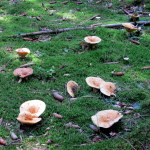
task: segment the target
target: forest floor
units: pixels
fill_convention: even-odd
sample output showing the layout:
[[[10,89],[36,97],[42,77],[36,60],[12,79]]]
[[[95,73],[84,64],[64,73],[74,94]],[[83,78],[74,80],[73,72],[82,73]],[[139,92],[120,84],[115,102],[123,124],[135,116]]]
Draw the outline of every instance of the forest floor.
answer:
[[[130,12],[135,8],[131,0],[123,1],[113,0],[112,4],[104,1],[97,4],[95,0],[82,0],[82,2],[71,0],[63,4],[63,0],[59,0],[54,3],[48,0],[13,0],[1,0],[0,5],[0,86],[0,137],[6,141],[7,145],[0,145],[0,149],[13,150],[17,149],[22,150],[43,150],[47,149],[70,150],[78,149],[89,150],[128,150],[132,149],[137,150],[148,150],[150,146],[150,88],[150,69],[140,69],[143,67],[150,66],[150,26],[142,26],[142,34],[134,39],[140,43],[139,45],[131,42],[125,29],[111,29],[98,26],[90,30],[75,30],[61,33],[26,37],[21,37],[20,33],[27,33],[50,29],[53,30],[80,27],[88,27],[93,24],[114,24],[128,22],[129,18],[122,10],[127,8]],[[45,101],[46,107],[45,112],[41,115],[42,121],[35,125],[22,125],[16,119],[19,113],[19,107],[23,102],[35,99]],[[93,124],[91,117],[99,111],[109,109],[117,110],[124,115],[119,122],[108,129],[100,128],[97,133],[90,128]],[[93,93],[91,88],[87,85],[85,79],[91,76],[96,77],[98,76],[107,81],[115,83],[117,88],[116,97],[107,97],[100,93]],[[20,66],[29,63],[36,63],[31,67],[34,71],[33,75],[18,84],[18,78],[13,75],[13,71]],[[83,50],[81,44],[85,37],[90,35],[99,37],[103,40],[92,50]],[[80,91],[78,92],[77,99],[72,100],[66,90],[66,83],[71,80],[77,82],[80,87]],[[25,59],[20,59],[15,50],[24,47],[29,48],[31,52]],[[64,102],[59,102],[53,98],[53,90],[57,90],[64,98]],[[143,12],[150,12],[150,4],[147,0]],[[18,136],[18,140],[13,140],[10,136],[10,132],[14,132]],[[139,21],[149,21],[149,15],[141,16]],[[120,76],[112,75],[112,71],[117,72],[124,72],[124,75]],[[64,117],[60,120],[52,114],[57,113]],[[80,127],[66,127],[69,122],[70,122]],[[108,62],[119,62],[116,64],[108,64]],[[125,56],[130,59],[128,61],[124,60]],[[100,15],[91,20],[94,15]],[[7,37],[10,35],[16,35],[16,37]],[[127,107],[119,106],[120,103]],[[48,140],[53,142],[46,143]]]

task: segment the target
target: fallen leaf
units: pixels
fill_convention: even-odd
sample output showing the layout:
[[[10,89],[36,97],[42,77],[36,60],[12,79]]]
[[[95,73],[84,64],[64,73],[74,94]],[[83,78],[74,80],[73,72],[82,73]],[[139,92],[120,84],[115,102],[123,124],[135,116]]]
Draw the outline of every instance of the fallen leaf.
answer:
[[[57,2],[55,1],[52,1],[48,3],[52,4],[55,4]]]
[[[99,142],[104,141],[99,137],[101,136],[95,136],[92,140],[92,142]]]
[[[131,38],[130,42],[137,45],[140,45],[140,42],[132,39]]]
[[[42,20],[41,17],[41,16],[36,16],[36,18],[39,22],[40,21]]]
[[[54,141],[50,139],[45,143],[48,144],[52,144]]]
[[[10,132],[10,137],[14,140],[18,139],[17,135],[13,132]]]
[[[70,123],[65,124],[65,127],[71,127],[79,129],[82,128],[78,125],[71,123],[73,122],[68,122]]]
[[[62,119],[64,117],[62,115],[55,113],[53,113],[53,117],[54,116],[59,119]]]
[[[0,144],[3,145],[7,145],[6,141],[2,138],[0,138]]]
[[[64,100],[64,97],[59,94],[58,91],[54,91],[53,94],[54,99],[55,99],[61,102]]]
[[[83,2],[79,1],[81,2],[76,2],[76,4],[83,4]]]
[[[66,4],[70,1],[64,1],[62,2],[60,3],[62,4]]]
[[[124,74],[124,72],[114,72],[113,70],[112,75],[119,76],[123,76]]]
[[[27,16],[27,12],[24,12],[19,15],[21,16]]]
[[[145,66],[147,67],[143,67],[140,69],[150,69],[150,66]]]
[[[117,133],[113,132],[108,133],[111,135],[109,136],[113,136],[112,137],[117,135]]]
[[[98,132],[99,132],[99,128],[94,125],[89,125],[89,126],[93,131]]]

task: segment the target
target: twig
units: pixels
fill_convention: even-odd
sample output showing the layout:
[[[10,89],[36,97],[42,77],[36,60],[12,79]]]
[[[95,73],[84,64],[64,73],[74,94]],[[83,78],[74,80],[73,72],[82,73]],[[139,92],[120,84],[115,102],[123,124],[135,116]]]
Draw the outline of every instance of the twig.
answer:
[[[10,35],[7,37],[22,37],[33,36],[37,35],[50,34],[56,34],[69,31],[76,30],[91,30],[93,26],[92,25],[89,27],[83,27],[69,28],[54,30],[50,30],[50,29],[47,31],[42,31],[27,33],[22,33],[18,35]],[[124,27],[122,25],[122,23],[120,24],[114,24],[100,25],[100,27],[111,28],[116,28],[116,29]],[[140,21],[136,23],[139,25],[150,25],[150,21]],[[135,22],[129,22],[133,24]]]
[[[124,138],[120,136],[120,137],[126,141],[134,150],[137,150],[131,143],[129,140]]]

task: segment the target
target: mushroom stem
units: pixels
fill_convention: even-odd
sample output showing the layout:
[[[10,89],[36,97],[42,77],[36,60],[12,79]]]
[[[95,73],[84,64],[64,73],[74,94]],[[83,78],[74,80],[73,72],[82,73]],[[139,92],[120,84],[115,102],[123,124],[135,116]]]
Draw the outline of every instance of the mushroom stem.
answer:
[[[20,78],[18,82],[19,83],[23,82],[22,81],[22,78]]]
[[[99,89],[93,88],[93,93],[98,93]]]
[[[84,41],[82,41],[81,44],[83,50],[93,50],[96,46],[96,44],[90,44]]]

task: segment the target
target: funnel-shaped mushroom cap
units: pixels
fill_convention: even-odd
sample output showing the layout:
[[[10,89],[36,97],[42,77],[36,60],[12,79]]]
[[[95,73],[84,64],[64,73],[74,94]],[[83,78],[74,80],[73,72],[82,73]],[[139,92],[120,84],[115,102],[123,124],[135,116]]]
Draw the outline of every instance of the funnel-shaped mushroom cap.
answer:
[[[114,95],[115,97],[115,93],[114,93],[116,89],[116,87],[114,83],[110,82],[103,82],[100,86],[100,91],[104,94],[108,96]]]
[[[100,85],[104,82],[106,82],[104,80],[99,77],[87,77],[86,80],[87,84],[91,87],[93,88],[100,89]]]
[[[39,122],[40,120],[41,122],[41,118],[37,118],[39,117],[35,115],[30,113],[31,112],[25,111],[23,112],[21,112],[18,117],[17,120],[23,124],[35,124]]]
[[[132,18],[137,18],[141,15],[137,14],[130,14],[128,15]]]
[[[122,114],[115,110],[102,110],[104,111],[100,111],[93,116],[91,118],[94,124],[98,127],[108,128],[112,126],[112,125],[120,120],[123,116]]]
[[[16,50],[17,54],[22,57],[24,57],[31,52],[30,51],[28,48],[20,48]]]
[[[122,24],[128,32],[138,31],[137,30],[139,29],[137,28],[132,24],[130,23],[124,23]]]
[[[77,90],[78,92],[79,87],[77,83],[73,81],[69,81],[67,84],[67,92],[68,92],[70,96],[74,98],[76,95]]]
[[[24,78],[33,74],[33,69],[31,68],[19,68],[15,69],[13,73],[15,76],[19,76],[20,78]]]
[[[31,115],[38,117],[45,111],[46,105],[43,101],[39,100],[31,100],[24,102],[20,107],[20,112],[26,112],[31,113]]]
[[[101,42],[101,39],[99,37],[95,36],[88,36],[84,38],[84,41],[87,43],[91,44],[95,44]]]

